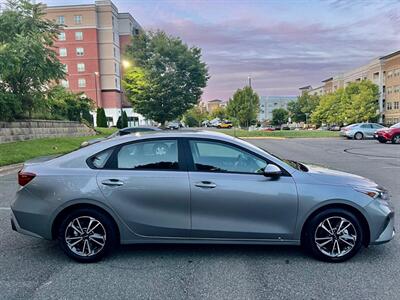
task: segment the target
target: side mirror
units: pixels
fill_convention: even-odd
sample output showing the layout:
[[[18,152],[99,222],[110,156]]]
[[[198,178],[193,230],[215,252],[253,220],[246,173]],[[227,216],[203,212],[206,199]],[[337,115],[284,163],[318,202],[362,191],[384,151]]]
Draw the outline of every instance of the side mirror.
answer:
[[[277,166],[273,164],[268,164],[265,168],[263,174],[264,176],[269,177],[278,177],[282,175],[282,173],[281,169]]]

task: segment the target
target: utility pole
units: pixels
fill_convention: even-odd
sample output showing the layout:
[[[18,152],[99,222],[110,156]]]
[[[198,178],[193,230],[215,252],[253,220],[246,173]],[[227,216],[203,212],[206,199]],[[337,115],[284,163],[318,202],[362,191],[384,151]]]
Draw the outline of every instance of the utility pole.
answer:
[[[252,108],[252,100],[250,96],[249,102],[250,101],[249,105],[250,109],[250,124],[251,126],[251,122]],[[248,85],[250,88],[251,90],[252,88],[252,84],[251,79],[252,81],[251,75],[248,75]],[[249,127],[249,122],[247,125],[248,129]]]

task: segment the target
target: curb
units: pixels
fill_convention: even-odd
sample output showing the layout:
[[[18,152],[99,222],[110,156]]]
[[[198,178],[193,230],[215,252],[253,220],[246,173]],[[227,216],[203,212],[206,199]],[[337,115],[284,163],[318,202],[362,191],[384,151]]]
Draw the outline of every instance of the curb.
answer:
[[[4,176],[12,173],[22,168],[23,163],[17,163],[19,164],[14,164],[0,167],[0,176]]]

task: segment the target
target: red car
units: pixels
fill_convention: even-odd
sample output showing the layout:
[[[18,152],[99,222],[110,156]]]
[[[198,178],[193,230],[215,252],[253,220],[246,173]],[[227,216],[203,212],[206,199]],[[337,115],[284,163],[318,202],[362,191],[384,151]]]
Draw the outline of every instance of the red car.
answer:
[[[394,125],[393,125],[389,128],[384,128],[379,130],[375,132],[374,137],[376,139],[380,142],[383,143],[390,141],[394,144],[399,144],[400,142],[400,122]]]

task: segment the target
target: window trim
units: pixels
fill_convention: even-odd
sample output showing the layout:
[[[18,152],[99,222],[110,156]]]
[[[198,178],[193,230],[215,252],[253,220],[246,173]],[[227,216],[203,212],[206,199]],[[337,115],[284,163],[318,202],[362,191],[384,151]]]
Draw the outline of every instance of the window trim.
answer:
[[[261,176],[259,175],[265,176],[261,173],[238,172],[226,171],[212,171],[196,170],[193,156],[190,145],[190,141],[200,141],[216,143],[224,144],[234,148],[237,148],[244,152],[245,152],[258,158],[265,161],[267,164],[273,164],[280,168],[282,172],[282,176],[291,177],[290,173],[280,165],[259,154],[239,145],[226,141],[209,138],[200,138],[198,137],[192,138],[184,138],[184,143],[185,157],[187,161],[188,172],[210,173],[213,174],[233,174],[250,175]]]
[[[107,171],[111,170],[118,171],[122,171],[141,172],[146,171],[155,172],[153,171],[162,172],[187,172],[187,164],[185,155],[185,151],[183,147],[183,143],[182,138],[176,137],[159,137],[155,138],[145,138],[127,142],[116,145],[102,150],[92,155],[85,160],[90,169],[94,169],[100,171],[104,170]],[[178,169],[141,169],[119,168],[117,166],[117,157],[119,152],[122,147],[128,145],[138,143],[142,143],[146,142],[157,141],[158,140],[162,141],[169,140],[173,140],[177,142],[178,156]],[[97,168],[91,163],[92,158],[101,153],[110,149],[114,147],[113,151],[105,164],[103,168]]]

